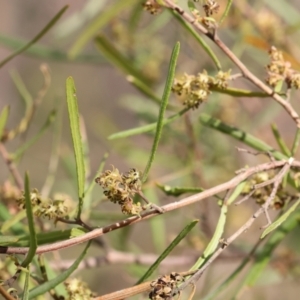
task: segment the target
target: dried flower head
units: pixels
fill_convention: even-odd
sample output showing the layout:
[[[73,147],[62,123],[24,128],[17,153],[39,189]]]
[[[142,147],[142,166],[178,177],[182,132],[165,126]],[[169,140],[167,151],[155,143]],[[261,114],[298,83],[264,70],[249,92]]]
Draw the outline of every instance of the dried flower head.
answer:
[[[161,5],[160,5],[154,0],[150,0],[146,1],[143,5],[144,9],[152,14],[152,15],[160,13],[162,9]]]
[[[190,108],[198,108],[201,103],[207,100],[208,97],[211,93],[211,88],[214,87],[225,89],[228,85],[228,81],[230,78],[230,70],[227,72],[219,71],[215,77],[209,76],[205,70],[203,72],[196,75],[189,75],[185,73],[180,79],[175,79],[172,87],[172,91],[178,95],[184,97],[183,104]]]
[[[184,278],[179,274],[175,272],[172,272],[172,273],[168,275],[164,275],[160,277],[156,280],[151,282],[150,286],[152,287],[151,291],[149,295],[150,300],[155,300],[172,299],[172,292],[178,285],[180,283],[184,281]]]
[[[64,200],[53,200],[48,198],[46,199],[42,198],[37,189],[33,189],[31,193],[30,194],[31,203],[34,208],[34,215],[38,216],[39,217],[45,217],[49,219],[55,219],[65,217],[67,216],[69,211],[68,207],[64,204]],[[24,209],[25,207],[25,193],[23,193],[23,194],[18,200],[17,198],[17,202],[20,208]]]
[[[283,82],[285,82],[288,88],[293,88],[300,89],[300,73],[291,68],[291,63],[285,60],[281,51],[277,50],[273,45],[269,52],[270,60],[271,60],[270,64],[266,66],[268,75],[266,81],[270,86],[275,87]]]
[[[89,300],[93,297],[95,297],[94,293],[89,289],[86,283],[76,278],[71,278],[73,279],[68,279],[65,283],[66,288],[68,295],[68,300]]]
[[[140,173],[136,169],[132,168],[126,174],[121,174],[118,169],[112,167],[112,170],[107,170],[98,176],[95,180],[103,189],[104,195],[112,202],[120,205],[121,209],[124,214],[132,214],[139,215],[142,209],[140,203],[134,203],[133,198],[141,189]]]
[[[269,180],[273,178],[276,175],[272,172],[262,172],[255,174],[252,178],[248,180],[243,190],[242,195],[246,195],[252,193],[251,197],[255,200],[257,204],[262,205],[266,202],[273,190],[273,185],[271,184],[265,186],[260,188],[256,188],[255,185],[260,184]],[[295,199],[296,195],[293,195],[284,189],[282,185],[280,185],[273,200],[272,201],[271,206],[275,209],[281,209],[287,201]]]
[[[218,13],[220,6],[217,2],[218,1],[211,0],[207,0],[204,2],[206,2],[203,6],[206,16],[208,17],[214,14]]]

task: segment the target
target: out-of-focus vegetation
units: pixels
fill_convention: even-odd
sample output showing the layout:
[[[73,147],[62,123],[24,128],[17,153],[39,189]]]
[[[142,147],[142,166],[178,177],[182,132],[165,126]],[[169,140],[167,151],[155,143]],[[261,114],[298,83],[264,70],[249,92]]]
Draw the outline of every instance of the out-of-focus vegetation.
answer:
[[[250,193],[255,185],[266,182],[276,176],[275,170],[259,173],[238,185],[231,196],[224,190],[204,200],[140,221],[149,210],[175,202],[217,186],[236,176],[235,171],[249,168],[269,161],[267,155],[254,155],[248,152],[270,153],[274,160],[298,159],[299,128],[286,110],[264,91],[242,76],[238,67],[215,43],[200,32],[180,14],[169,8],[167,1],[117,0],[71,1],[68,7],[66,1],[53,1],[49,5],[39,1],[3,2],[0,17],[4,25],[0,32],[0,102],[0,157],[0,265],[1,295],[6,299],[75,299],[89,299],[141,283],[145,280],[158,280],[160,275],[203,268],[218,248],[226,245],[226,239],[239,229],[272,193],[273,184],[259,189],[245,202],[237,206],[232,205],[233,201]],[[272,231],[261,241],[262,227],[267,219],[261,215],[249,230],[237,238],[209,265],[197,284],[194,299],[294,299],[299,290],[299,210],[298,206],[299,173],[294,169],[283,177],[269,212],[273,224]],[[216,31],[220,39],[255,76],[270,86],[298,112],[300,107],[297,101],[300,64],[299,48],[300,8],[298,1],[271,0],[257,1],[192,1],[178,0],[176,4],[211,32]],[[69,244],[102,227],[107,231],[104,235],[82,241],[86,245]],[[128,216],[138,216],[136,224],[115,230]],[[183,299],[187,299],[191,292],[189,287],[182,292]],[[148,299],[149,292],[129,299]],[[237,151],[236,146],[248,151]],[[147,206],[143,199],[150,200]]]

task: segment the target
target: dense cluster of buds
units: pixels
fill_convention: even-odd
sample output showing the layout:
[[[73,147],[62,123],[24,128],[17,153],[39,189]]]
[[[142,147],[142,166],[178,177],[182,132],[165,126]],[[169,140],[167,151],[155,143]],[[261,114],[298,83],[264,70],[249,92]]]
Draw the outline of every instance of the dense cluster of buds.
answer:
[[[152,14],[156,14],[160,12],[161,12],[161,5],[160,5],[154,0],[147,0],[143,5],[144,9]]]
[[[78,279],[74,278],[72,279],[68,279],[65,283],[66,288],[68,295],[68,296],[67,300],[89,300],[93,298],[91,297],[95,297],[95,296],[88,287],[86,283]]]
[[[37,189],[33,189],[30,194],[30,198],[33,209],[35,215],[39,217],[44,217],[50,219],[62,218],[67,216],[69,211],[67,206],[64,204],[64,200],[54,200],[47,198],[48,199],[43,199],[39,193]],[[17,202],[20,208],[24,209],[25,207],[25,192],[21,197],[17,199]]]
[[[255,185],[260,184],[269,180],[273,178],[274,174],[266,172],[261,172],[253,176],[245,185],[243,190],[242,195],[247,195],[252,192],[254,193],[250,196],[255,199],[256,203],[262,206],[270,196],[273,188],[273,183],[260,188],[255,188]],[[288,201],[296,199],[297,197],[289,193],[284,189],[282,185],[280,185],[274,198],[272,201],[271,206],[275,209],[281,209],[285,204]]]
[[[173,84],[172,91],[180,96],[184,96],[184,100],[183,104],[190,108],[198,108],[201,103],[207,100],[208,97],[211,93],[212,88],[226,89],[228,85],[228,81],[230,77],[230,70],[227,72],[219,71],[215,77],[209,76],[205,70],[203,72],[196,75],[189,75],[185,73],[180,79],[175,79]]]
[[[293,88],[300,89],[300,73],[291,68],[291,63],[285,60],[281,51],[278,51],[273,45],[269,52],[270,59],[271,61],[269,65],[267,65],[267,69],[268,75],[266,81],[270,86],[275,87],[282,82],[286,83],[288,88]]]
[[[155,300],[172,299],[172,293],[174,289],[178,287],[178,284],[183,283],[184,279],[181,275],[175,272],[173,272],[169,275],[164,275],[159,278],[156,280],[151,282],[151,291],[149,295],[150,300]]]
[[[140,174],[137,170],[133,168],[128,172],[124,174],[120,173],[119,170],[113,167],[113,170],[107,170],[98,176],[95,180],[104,190],[104,194],[111,202],[119,204],[124,214],[132,214],[137,215],[141,212],[142,208],[139,202],[134,204],[133,198],[135,194],[140,192],[141,188]]]

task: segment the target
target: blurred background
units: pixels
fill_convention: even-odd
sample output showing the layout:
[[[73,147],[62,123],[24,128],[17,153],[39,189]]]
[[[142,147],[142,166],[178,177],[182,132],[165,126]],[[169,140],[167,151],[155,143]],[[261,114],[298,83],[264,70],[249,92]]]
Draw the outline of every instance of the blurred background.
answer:
[[[89,164],[88,181],[94,179],[102,159],[108,153],[105,169],[111,169],[111,165],[126,173],[131,167],[143,171],[147,162],[154,136],[153,132],[122,139],[108,140],[111,134],[157,121],[159,107],[156,101],[130,83],[128,70],[138,75],[152,93],[160,99],[164,87],[170,55],[176,42],[181,42],[176,78],[185,74],[196,74],[205,70],[212,76],[218,73],[215,64],[199,44],[168,11],[164,10],[151,14],[142,7],[143,1],[136,0],[38,1],[0,0],[0,61],[37,35],[64,5],[70,5],[62,17],[37,43],[2,67],[0,74],[0,109],[9,104],[10,112],[7,128],[11,129],[18,126],[26,110],[26,99],[39,100],[29,130],[5,145],[12,154],[27,141],[41,131],[51,111],[57,110],[56,118],[35,143],[17,160],[20,173],[29,172],[32,186],[50,196],[59,193],[67,194],[76,202],[77,189],[74,174],[75,166],[66,105],[65,86],[66,78],[71,75],[75,81],[84,137],[86,141]],[[182,198],[167,195],[156,186],[161,185],[210,188],[232,178],[235,170],[267,161],[265,157],[236,152],[235,146],[246,147],[229,137],[201,125],[198,115],[205,113],[220,119],[227,124],[238,127],[278,149],[270,124],[276,124],[287,145],[291,148],[296,130],[295,124],[283,109],[269,98],[249,98],[213,93],[208,101],[165,127],[157,155],[144,191],[151,200],[162,205]],[[219,27],[219,36],[250,70],[262,80],[266,78],[266,66],[269,62],[268,51],[272,45],[281,50],[296,70],[300,70],[299,32],[300,24],[300,1],[260,1],[235,1],[226,19]],[[193,219],[200,219],[199,226],[171,253],[182,258],[182,263],[162,267],[157,274],[164,274],[169,271],[181,271],[189,269],[193,262],[184,263],[185,258],[196,259],[212,236],[219,214],[219,206],[214,198],[106,235],[104,239],[108,248],[129,253],[159,255],[185,225]],[[293,232],[276,251],[270,265],[265,270],[259,284],[242,294],[242,299],[297,299],[299,292],[299,231]],[[100,267],[77,272],[76,276],[87,282],[92,290],[100,295],[133,285],[148,267],[135,264],[109,262]],[[234,270],[253,246],[260,234],[259,227],[266,221],[262,218],[212,265],[199,282],[198,299],[202,298]],[[92,208],[84,213],[85,220],[92,226],[103,226],[124,218],[116,206],[106,201],[101,188],[96,186],[91,198]],[[230,209],[225,236],[230,235],[246,221],[257,207],[255,203],[248,203]],[[236,74],[239,70],[206,38],[222,65],[222,70]],[[83,247],[75,247],[48,256],[51,261],[75,257]],[[182,99],[172,94],[167,115],[171,116],[183,108]],[[256,91],[255,87],[245,80],[240,78],[229,83],[231,87]],[[0,159],[0,179],[2,183],[10,177],[5,163]],[[104,249],[94,244],[88,256],[104,256]],[[299,111],[298,92],[292,92],[291,101],[294,108]],[[214,18],[219,19],[228,1],[219,1],[221,12]],[[230,290],[215,299],[230,299]],[[187,9],[187,1],[178,0],[178,4]],[[127,70],[115,57],[125,59]],[[95,42],[95,36],[102,40],[101,46]],[[58,223],[56,227],[63,228],[68,225]],[[53,176],[49,180],[49,169]],[[200,11],[202,5],[196,4]]]

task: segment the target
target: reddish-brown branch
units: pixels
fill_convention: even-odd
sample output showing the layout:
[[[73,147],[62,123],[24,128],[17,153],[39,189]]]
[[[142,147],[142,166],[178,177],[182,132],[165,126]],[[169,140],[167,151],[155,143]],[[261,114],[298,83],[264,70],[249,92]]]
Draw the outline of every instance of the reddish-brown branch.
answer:
[[[216,33],[211,33],[192,16],[186,12],[172,0],[163,0],[165,6],[175,11],[186,21],[195,27],[200,32],[205,35],[217,45],[226,55],[240,70],[243,75],[243,77],[247,79],[260,89],[265,92],[283,107],[295,122],[300,129],[300,117],[291,105],[291,104],[284,99],[279,95],[275,93],[272,89],[263,82],[251,72],[249,70],[241,61],[221,40]]]
[[[213,196],[217,194],[236,187],[241,182],[256,173],[282,167],[288,162],[286,161],[275,161],[259,165],[245,170],[230,180],[224,183],[194,195],[190,196],[178,201],[162,206],[165,213],[187,206]],[[141,213],[141,216],[133,216],[126,219],[101,228],[96,229],[81,236],[47,245],[39,246],[36,252],[37,254],[49,252],[66,248],[82,243],[103,235],[111,231],[140,222],[155,216],[160,215],[155,209]],[[6,253],[25,254],[29,251],[27,247],[0,247],[0,253]],[[300,161],[293,161],[290,166],[293,167],[300,168]],[[264,208],[260,209],[264,211]]]

